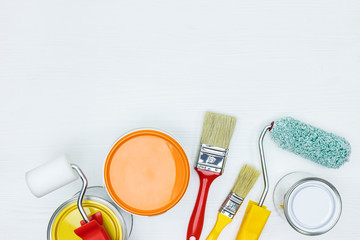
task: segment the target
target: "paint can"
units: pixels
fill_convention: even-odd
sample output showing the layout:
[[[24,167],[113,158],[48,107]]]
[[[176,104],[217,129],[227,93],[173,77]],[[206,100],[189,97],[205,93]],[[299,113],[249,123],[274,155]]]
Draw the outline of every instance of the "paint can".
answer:
[[[273,198],[276,210],[281,216],[287,220],[291,227],[300,233],[306,235],[318,235],[326,233],[334,227],[338,221],[340,217],[342,209],[342,203],[340,195],[336,188],[332,184],[325,180],[308,173],[300,172],[293,172],[280,179],[274,190]]]
[[[168,133],[161,130],[149,129],[137,129],[125,134],[118,139],[111,148],[107,156],[104,166],[104,177],[105,187],[112,200],[120,207],[126,211],[133,214],[147,216],[151,216],[161,214],[167,211],[176,205],[181,199],[185,193],[188,186],[190,175],[190,170],[187,155],[177,140]]]
[[[133,225],[133,219],[132,215],[121,210],[118,206],[114,205],[108,196],[104,187],[96,186],[87,188],[83,203],[83,208],[88,216],[100,211],[102,215],[105,227],[112,240],[127,240],[131,233]],[[49,222],[47,232],[47,240],[63,240],[65,239],[80,240],[82,239],[74,233],[74,229],[79,226],[82,219],[77,206],[77,201],[79,193],[76,193],[74,197],[60,205],[53,214]]]

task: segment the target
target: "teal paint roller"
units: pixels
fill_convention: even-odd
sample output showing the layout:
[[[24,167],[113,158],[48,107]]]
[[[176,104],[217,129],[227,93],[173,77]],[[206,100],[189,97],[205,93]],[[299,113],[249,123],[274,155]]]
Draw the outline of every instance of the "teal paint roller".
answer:
[[[290,117],[287,117],[273,122],[272,127],[269,132],[271,137],[278,146],[319,164],[329,168],[338,168],[348,161],[351,153],[351,147],[349,142],[344,138],[302,122]]]

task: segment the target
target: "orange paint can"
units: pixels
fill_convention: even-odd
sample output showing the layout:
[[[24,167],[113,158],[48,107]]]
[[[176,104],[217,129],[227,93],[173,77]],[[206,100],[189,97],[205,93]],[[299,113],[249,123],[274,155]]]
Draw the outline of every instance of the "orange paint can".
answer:
[[[140,129],[126,134],[118,139],[112,147],[106,159],[104,167],[104,174],[105,186],[109,195],[115,203],[123,209],[134,214],[148,216],[157,215],[166,212],[178,203],[185,193],[188,186],[190,175],[190,170],[187,156],[179,143],[172,137],[168,134],[162,131],[150,129]]]

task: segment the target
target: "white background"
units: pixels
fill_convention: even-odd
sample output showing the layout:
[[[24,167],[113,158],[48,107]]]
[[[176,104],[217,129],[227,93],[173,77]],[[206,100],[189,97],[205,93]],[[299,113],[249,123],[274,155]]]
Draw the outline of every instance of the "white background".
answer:
[[[209,110],[237,116],[238,121],[224,175],[215,181],[210,191],[202,240],[209,233],[214,223],[218,209],[232,185],[242,165],[247,162],[260,169],[257,147],[257,139],[263,127],[273,120],[289,115],[347,138],[352,145],[353,151],[350,162],[337,170],[330,170],[280,149],[266,136],[265,147],[271,184],[271,191],[265,203],[273,211],[272,191],[277,180],[287,173],[298,170],[313,173],[330,181],[338,188],[343,200],[343,214],[335,228],[327,234],[312,239],[336,239],[349,240],[360,239],[359,217],[360,213],[360,155],[359,151],[360,115],[360,1],[354,0],[114,0],[105,1],[83,0],[0,0],[0,234],[2,240],[18,239],[35,240],[45,239],[47,223],[53,211],[79,189],[80,183],[76,182],[39,200],[33,197],[25,185],[24,172],[65,152],[84,169],[92,185],[102,185],[102,168],[104,159],[113,141],[124,132],[138,127],[154,127],[169,131],[181,141],[192,166],[196,157],[204,111]],[[188,190],[178,205],[165,214],[155,217],[136,217],[132,240],[157,239],[185,240],[188,221],[195,201],[199,182],[196,172],[192,169]],[[274,210],[261,236],[262,240],[310,239],[295,232]],[[226,240],[234,239],[245,209],[246,203],[231,224],[222,233],[219,239]],[[262,182],[258,181],[247,199],[259,200],[262,189]]]

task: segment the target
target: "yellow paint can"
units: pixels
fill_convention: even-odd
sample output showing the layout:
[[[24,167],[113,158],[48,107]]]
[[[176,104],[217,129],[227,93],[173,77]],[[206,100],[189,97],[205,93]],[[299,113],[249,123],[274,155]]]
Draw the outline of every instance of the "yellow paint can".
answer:
[[[107,198],[105,190],[103,187],[89,187],[83,202],[83,208],[88,216],[100,211],[102,214],[104,225],[112,240],[126,240],[130,235],[132,227],[132,216],[119,209],[119,208],[106,199]],[[47,237],[48,240],[62,240],[66,239],[77,240],[82,240],[73,231],[80,226],[80,222],[82,217],[77,207],[77,195],[75,197],[63,203],[54,213],[49,223]]]

